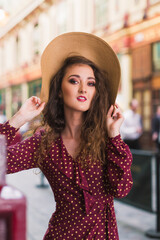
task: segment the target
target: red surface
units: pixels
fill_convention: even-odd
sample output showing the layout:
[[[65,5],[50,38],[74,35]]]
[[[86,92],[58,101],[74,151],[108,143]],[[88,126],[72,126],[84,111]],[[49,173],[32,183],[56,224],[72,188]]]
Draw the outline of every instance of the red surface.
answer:
[[[18,191],[19,192],[21,196],[16,197],[18,198],[12,197],[14,198],[10,197],[7,199],[8,196],[2,196],[3,186],[0,190],[0,221],[5,222],[5,228],[6,230],[0,228],[0,236],[3,235],[4,235],[4,232],[2,235],[1,231],[5,232],[5,237],[4,240],[26,240],[26,199],[24,195],[23,195]],[[15,190],[15,188],[11,187],[9,187],[13,190]]]

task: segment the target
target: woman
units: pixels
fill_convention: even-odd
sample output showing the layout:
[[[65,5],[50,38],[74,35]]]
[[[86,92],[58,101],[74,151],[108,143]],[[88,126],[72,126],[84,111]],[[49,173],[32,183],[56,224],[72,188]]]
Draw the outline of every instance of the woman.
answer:
[[[120,76],[120,68],[116,55],[106,42],[90,34],[84,33],[68,33],[60,36],[53,40],[47,47],[42,56],[42,82],[41,99],[36,97],[32,97],[27,100],[21,108],[8,122],[1,126],[0,132],[6,135],[8,139],[8,144],[14,136],[17,130],[26,122],[31,120],[43,111],[43,123],[41,129],[31,137],[14,146],[8,147],[8,173],[12,173],[26,169],[39,167],[47,178],[50,184],[54,194],[56,202],[56,210],[51,217],[48,228],[43,240],[59,239],[57,240],[72,239],[80,240],[105,239],[113,240],[118,239],[118,234],[113,201],[114,197],[123,197],[127,195],[131,188],[132,184],[132,180],[130,168],[132,160],[132,156],[128,147],[121,139],[119,132],[120,127],[123,121],[123,117],[118,105],[114,103],[117,92]]]

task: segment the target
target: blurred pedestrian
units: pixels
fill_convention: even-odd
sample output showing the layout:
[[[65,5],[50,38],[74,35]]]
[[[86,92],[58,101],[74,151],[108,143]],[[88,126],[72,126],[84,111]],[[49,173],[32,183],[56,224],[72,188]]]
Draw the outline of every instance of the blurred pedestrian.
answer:
[[[118,89],[120,77],[120,66],[116,55],[107,43],[101,39],[91,34],[74,32],[61,35],[56,38],[48,45],[43,54],[41,60],[42,76],[42,82],[41,99],[34,96],[28,99],[14,116],[6,123],[0,126],[0,133],[5,133],[9,141],[23,124],[32,120],[42,112],[43,114],[42,128],[30,137],[20,143],[8,148],[8,167],[7,172],[12,173],[26,169],[39,167],[47,178],[55,196],[56,204],[56,210],[50,220],[48,228],[44,237],[44,240],[84,239],[88,240],[109,239],[119,240],[113,201],[115,197],[121,198],[126,196],[129,192],[132,186],[131,168],[132,156],[128,147],[122,140],[119,133],[120,127],[123,121],[123,116],[119,107],[115,100]]]
[[[153,119],[152,120],[152,140],[156,143],[156,147],[159,152],[160,148],[160,104],[158,107],[157,105],[156,113]]]
[[[124,112],[124,121],[121,127],[120,131],[123,139],[126,144],[132,149],[140,149],[140,137],[142,134],[142,121],[141,117],[137,112],[139,105],[137,99],[132,99],[131,103],[130,104],[130,109]]]

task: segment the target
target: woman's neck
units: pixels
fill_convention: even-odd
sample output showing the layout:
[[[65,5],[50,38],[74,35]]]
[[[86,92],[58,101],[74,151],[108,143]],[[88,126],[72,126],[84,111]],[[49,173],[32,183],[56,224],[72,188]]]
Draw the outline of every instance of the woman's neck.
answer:
[[[62,132],[62,136],[67,139],[79,139],[80,137],[83,116],[81,112],[80,113],[78,112],[71,112],[73,113],[69,113],[65,114],[65,127],[63,131]]]

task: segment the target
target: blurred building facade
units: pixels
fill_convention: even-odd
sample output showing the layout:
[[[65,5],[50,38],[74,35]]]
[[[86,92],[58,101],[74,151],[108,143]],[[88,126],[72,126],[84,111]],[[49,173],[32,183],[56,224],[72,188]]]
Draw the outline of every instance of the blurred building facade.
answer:
[[[40,57],[45,47],[53,38],[62,33],[72,31],[82,31],[92,33],[101,37],[110,44],[115,51],[120,61],[122,72],[122,77],[117,100],[124,111],[127,108],[132,97],[137,98],[140,103],[140,107],[139,112],[142,116],[144,129],[144,134],[146,134],[146,139],[149,139],[151,130],[151,120],[157,106],[160,102],[160,0],[84,0],[26,0],[27,4],[8,19],[4,25],[0,25],[0,107],[6,114],[9,119],[12,116],[26,99],[32,95],[39,96],[41,84]]]

